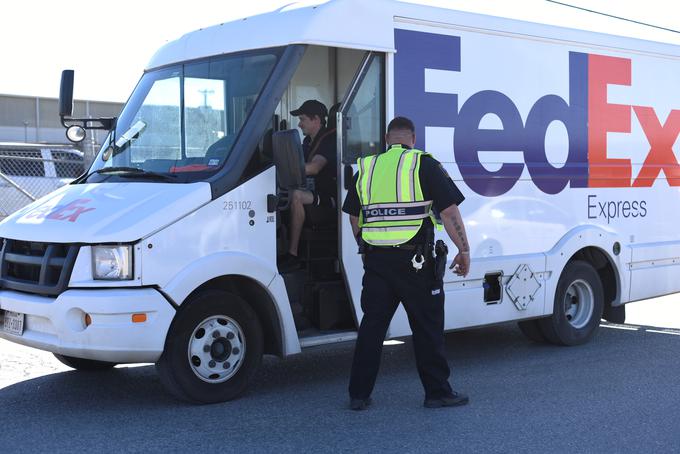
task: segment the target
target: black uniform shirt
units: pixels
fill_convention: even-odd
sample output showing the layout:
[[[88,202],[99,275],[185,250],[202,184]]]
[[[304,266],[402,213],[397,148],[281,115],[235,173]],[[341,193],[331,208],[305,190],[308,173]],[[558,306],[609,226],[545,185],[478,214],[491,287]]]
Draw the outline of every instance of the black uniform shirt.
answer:
[[[458,206],[463,202],[465,198],[458,188],[439,162],[429,155],[422,156],[419,171],[419,178],[424,199],[433,201],[433,212],[438,213],[454,204]],[[349,189],[345,200],[342,209],[345,213],[358,217],[361,209],[361,205],[356,188],[358,173],[354,174],[353,183]],[[409,243],[425,243],[427,236],[427,230],[434,228],[429,218],[424,220],[423,225],[414,238],[409,241]]]
[[[303,142],[303,149],[305,162],[310,162],[310,154],[316,146],[316,150],[312,158],[317,155],[323,156],[327,161],[323,168],[317,175],[313,176],[314,180],[314,192],[325,198],[330,197],[337,201],[337,172],[336,135],[334,131],[323,128],[316,134],[314,142],[307,135]]]

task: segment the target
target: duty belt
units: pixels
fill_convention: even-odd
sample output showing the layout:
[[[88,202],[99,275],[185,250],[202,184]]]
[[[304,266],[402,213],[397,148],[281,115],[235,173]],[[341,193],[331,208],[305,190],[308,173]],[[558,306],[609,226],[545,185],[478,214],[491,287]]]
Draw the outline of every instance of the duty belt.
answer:
[[[415,251],[419,249],[423,251],[431,251],[433,246],[434,245],[418,244],[405,244],[393,246],[377,246],[366,243],[364,246],[364,251],[385,251],[396,250],[411,251]]]

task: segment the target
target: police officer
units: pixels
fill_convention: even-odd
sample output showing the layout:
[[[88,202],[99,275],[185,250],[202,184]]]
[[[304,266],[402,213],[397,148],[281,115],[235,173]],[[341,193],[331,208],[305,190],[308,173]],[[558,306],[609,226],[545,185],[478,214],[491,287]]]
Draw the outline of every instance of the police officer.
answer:
[[[439,162],[427,153],[413,149],[416,140],[413,122],[406,117],[396,117],[389,123],[386,138],[388,149],[382,154],[358,159],[359,171],[355,176],[355,184],[349,191],[342,210],[349,214],[354,233],[364,254],[364,273],[361,306],[364,313],[357,338],[349,386],[351,410],[365,410],[371,403],[371,397],[379,367],[383,342],[390,322],[400,302],[404,305],[412,332],[418,373],[425,391],[424,406],[430,408],[458,406],[468,404],[468,396],[452,390],[448,380],[450,371],[444,352],[444,307],[443,276],[446,260],[443,241],[437,242],[437,260],[433,255],[434,229],[437,222],[433,212],[438,212],[446,232],[459,250],[450,267],[458,276],[467,276],[470,264],[469,247],[463,222],[457,206],[465,199]]]

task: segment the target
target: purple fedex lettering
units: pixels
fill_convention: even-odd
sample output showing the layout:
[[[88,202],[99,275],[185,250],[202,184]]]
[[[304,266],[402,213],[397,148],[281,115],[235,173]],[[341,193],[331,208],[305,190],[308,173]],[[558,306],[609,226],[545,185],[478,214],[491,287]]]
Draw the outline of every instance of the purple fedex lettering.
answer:
[[[538,188],[549,195],[561,192],[569,182],[572,188],[581,188],[588,187],[588,88],[588,54],[569,52],[569,105],[559,96],[547,95],[540,98],[531,109],[527,118],[525,128],[525,161],[532,179]],[[560,167],[555,167],[547,160],[545,145],[546,129],[554,121],[563,122],[568,134],[568,153],[565,164]]]
[[[496,196],[504,193],[511,189],[522,173],[525,164],[517,163],[504,163],[499,170],[492,172],[485,170],[479,159],[478,151],[504,151],[523,150],[523,126],[521,117],[512,100],[500,92],[488,90],[476,93],[469,98],[461,108],[454,136],[454,149],[456,161],[465,182],[473,190],[481,195]],[[480,129],[479,125],[482,118],[489,113],[494,114],[502,121],[503,129],[490,130]]]
[[[521,150],[529,173],[537,187],[545,193],[557,194],[569,184],[573,187],[588,187],[588,133],[587,129],[588,99],[588,55],[572,52],[569,56],[570,79],[569,86],[569,103],[557,95],[549,94],[538,99],[529,112],[525,126],[515,104],[509,97],[499,91],[485,90],[471,95],[457,113],[458,95],[425,92],[424,75],[426,68],[460,71],[460,37],[400,30],[395,30],[395,40],[397,51],[395,58],[395,114],[411,117],[417,125],[418,146],[422,147],[425,141],[424,126],[442,126],[455,127],[453,144],[456,163],[465,182],[476,193],[486,196],[497,196],[509,191],[519,179],[524,169],[524,163],[504,163],[497,171],[489,171],[480,163],[479,151],[512,152]],[[565,125],[570,140],[566,164],[557,167],[550,163],[546,155],[545,138],[547,129],[554,120]],[[502,129],[481,129],[480,122],[488,113],[497,116],[502,124]]]
[[[398,50],[395,56],[395,116],[403,115],[408,117],[414,122],[416,129],[416,148],[425,149],[425,126],[444,127],[450,127],[455,125],[458,107],[458,96],[454,94],[430,93],[425,91],[425,68],[454,71],[460,71],[460,38],[458,37],[395,29],[395,43]]]

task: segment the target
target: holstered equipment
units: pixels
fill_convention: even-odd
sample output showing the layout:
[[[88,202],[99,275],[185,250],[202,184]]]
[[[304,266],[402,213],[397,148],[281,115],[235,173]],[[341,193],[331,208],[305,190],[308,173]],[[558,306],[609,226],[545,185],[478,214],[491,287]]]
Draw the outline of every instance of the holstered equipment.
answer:
[[[447,262],[448,248],[445,243],[441,240],[437,240],[435,246],[435,277],[437,284],[439,287],[443,286],[443,279],[445,274]]]

